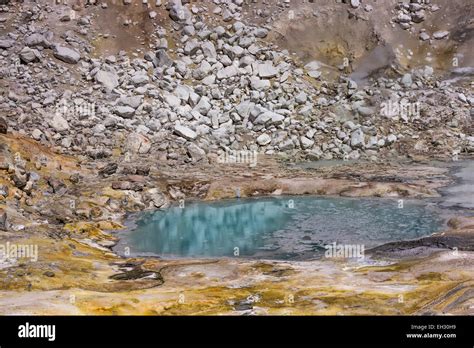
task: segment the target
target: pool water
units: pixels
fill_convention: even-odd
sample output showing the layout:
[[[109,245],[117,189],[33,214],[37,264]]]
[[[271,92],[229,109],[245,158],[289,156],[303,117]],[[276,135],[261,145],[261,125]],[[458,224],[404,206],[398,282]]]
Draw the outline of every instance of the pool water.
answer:
[[[230,200],[226,201],[187,203],[183,208],[175,206],[165,210],[141,213],[134,221],[134,226],[123,237],[118,247],[120,249],[127,248],[131,255],[155,255],[163,257],[230,257],[239,256],[278,259],[303,259],[317,257],[324,253],[326,245],[335,243],[340,244],[362,245],[366,249],[389,242],[413,239],[428,235],[441,229],[443,221],[435,211],[421,201],[400,201],[387,199],[333,198],[305,196]]]

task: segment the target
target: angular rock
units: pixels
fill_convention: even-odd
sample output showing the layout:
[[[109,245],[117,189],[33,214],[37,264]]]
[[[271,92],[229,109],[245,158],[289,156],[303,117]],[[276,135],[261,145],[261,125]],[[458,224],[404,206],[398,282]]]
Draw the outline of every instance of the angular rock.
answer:
[[[72,64],[76,64],[80,59],[81,58],[80,53],[73,49],[66,47],[58,45],[55,45],[53,51],[53,55],[58,59],[67,63]]]
[[[266,79],[276,77],[278,74],[278,69],[274,67],[271,63],[267,63],[263,64],[259,64],[257,67],[258,74],[260,78],[264,78]]]
[[[45,48],[51,47],[51,43],[41,34],[37,33],[33,33],[25,38],[25,44],[30,47],[41,46]]]
[[[12,47],[14,43],[14,41],[12,40],[4,39],[0,39],[0,49],[7,49]]]
[[[308,138],[304,136],[300,138],[300,142],[302,149],[307,149],[313,147],[314,143],[314,140]]]
[[[67,120],[59,113],[55,113],[54,115],[49,121],[50,126],[54,128],[57,132],[61,132],[69,130],[70,127]]]
[[[19,57],[22,62],[26,64],[30,63],[37,62],[40,60],[40,53],[36,50],[32,49],[28,47],[24,47],[19,53]]]
[[[259,136],[256,141],[257,141],[258,144],[262,146],[268,145],[271,141],[271,137],[267,134],[263,134]]]
[[[365,137],[363,131],[359,128],[352,132],[351,137],[350,144],[352,148],[359,148],[364,147]]]
[[[217,55],[215,47],[213,43],[209,41],[205,41],[201,46],[201,48],[205,57],[210,58],[217,58]]]
[[[118,106],[114,109],[114,113],[123,118],[132,118],[135,112],[135,109],[129,106]]]
[[[438,40],[446,38],[449,34],[449,31],[437,31],[433,33],[433,38]]]
[[[218,71],[217,74],[217,79],[219,79],[219,80],[233,77],[239,75],[239,70],[236,66],[232,65]]]
[[[197,138],[197,133],[195,132],[191,129],[185,126],[180,125],[176,125],[174,128],[174,132],[178,135],[188,140],[193,140]]]
[[[114,89],[119,85],[119,81],[118,77],[115,73],[103,70],[99,70],[95,76],[95,80],[99,83],[101,84],[109,90],[113,90]]]
[[[127,139],[126,148],[133,153],[144,154],[148,153],[150,151],[151,147],[151,142],[148,138],[141,134],[137,133],[130,133]]]
[[[201,148],[196,145],[197,144],[192,143],[188,146],[187,151],[188,154],[194,162],[196,162],[204,159],[205,157],[206,159],[206,152]]]

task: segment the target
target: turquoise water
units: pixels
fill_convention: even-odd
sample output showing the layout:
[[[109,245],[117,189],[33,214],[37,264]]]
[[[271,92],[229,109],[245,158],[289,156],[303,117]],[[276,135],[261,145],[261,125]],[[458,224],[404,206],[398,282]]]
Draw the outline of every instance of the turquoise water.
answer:
[[[439,230],[443,223],[436,213],[419,202],[404,201],[401,209],[398,200],[372,199],[332,198],[301,196],[299,197],[286,197],[233,200],[208,203],[200,202],[186,204],[184,208],[172,207],[166,210],[142,213],[135,221],[135,227],[122,238],[119,248],[128,247],[132,255],[156,255],[164,257],[228,257],[239,256],[284,259],[302,259],[316,257],[325,251],[324,246],[335,242],[339,244],[362,244],[367,249],[387,242],[412,239],[428,235]]]

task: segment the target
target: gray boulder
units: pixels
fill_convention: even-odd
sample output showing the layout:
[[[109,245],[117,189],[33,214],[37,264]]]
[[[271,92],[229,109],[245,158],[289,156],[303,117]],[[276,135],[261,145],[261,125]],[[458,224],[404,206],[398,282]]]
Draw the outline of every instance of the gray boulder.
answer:
[[[68,48],[63,46],[57,45],[55,45],[53,51],[53,55],[58,59],[67,63],[71,64],[75,64],[79,61],[81,57],[79,53],[76,50]]]

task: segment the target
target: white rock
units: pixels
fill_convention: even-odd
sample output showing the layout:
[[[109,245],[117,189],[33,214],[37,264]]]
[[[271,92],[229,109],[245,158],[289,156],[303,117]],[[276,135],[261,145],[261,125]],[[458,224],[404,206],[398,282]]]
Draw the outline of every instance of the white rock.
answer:
[[[351,135],[351,147],[354,148],[363,147],[364,145],[365,140],[365,136],[363,132],[360,128],[357,128]]]
[[[178,135],[188,140],[193,140],[197,138],[197,133],[191,129],[185,126],[180,125],[176,125],[174,128],[174,132]]]
[[[141,134],[137,133],[132,133],[128,136],[126,145],[127,149],[133,153],[145,154],[149,152],[151,148],[151,142],[148,138]]]
[[[99,70],[95,76],[95,80],[99,83],[103,85],[105,87],[110,90],[112,90],[118,86],[119,84],[118,76],[114,73],[102,70]]]
[[[69,129],[69,125],[66,119],[62,117],[59,113],[55,113],[49,123],[51,127],[52,127],[58,132],[60,132],[65,131]]]
[[[306,138],[308,137],[303,136],[301,137],[300,138],[300,143],[302,148],[305,149],[311,148],[314,144],[314,141],[311,139]]]
[[[233,77],[238,75],[239,73],[239,71],[237,67],[233,65],[231,65],[227,67],[218,71],[217,74],[217,79],[221,80],[222,79]]]
[[[266,63],[262,64],[258,64],[257,68],[258,74],[260,78],[272,78],[277,76],[278,74],[278,69],[273,66],[273,64],[269,63]]]
[[[257,139],[257,143],[262,146],[264,146],[270,143],[271,141],[271,137],[267,134],[261,134]]]
[[[438,40],[445,38],[449,35],[449,31],[437,31],[433,33],[433,38],[434,38]]]

